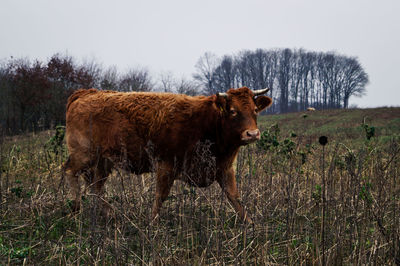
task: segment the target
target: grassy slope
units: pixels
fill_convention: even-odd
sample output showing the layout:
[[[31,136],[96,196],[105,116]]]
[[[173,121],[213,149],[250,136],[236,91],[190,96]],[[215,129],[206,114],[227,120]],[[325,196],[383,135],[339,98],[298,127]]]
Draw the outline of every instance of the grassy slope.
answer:
[[[366,124],[376,127],[376,137],[382,141],[388,141],[388,136],[400,135],[400,107],[394,108],[377,108],[369,109],[325,110],[310,112],[301,112],[278,115],[260,116],[259,123],[262,129],[277,123],[282,133],[287,135],[292,131],[301,136],[310,137],[316,139],[323,134],[331,140],[336,141],[352,142],[358,144],[359,140],[363,139],[364,135],[363,129],[359,126],[365,121]]]
[[[377,108],[377,109],[333,110],[310,112],[303,119],[303,112],[259,117],[260,129],[266,128],[277,122],[281,130],[278,147],[260,151],[253,145],[242,148],[235,165],[240,197],[255,222],[254,227],[241,224],[219,187],[215,184],[206,189],[192,188],[180,182],[176,183],[162,209],[160,224],[149,227],[150,212],[154,195],[154,174],[136,176],[116,170],[106,184],[105,199],[116,213],[109,220],[96,210],[98,198],[86,193],[81,212],[75,215],[68,212],[68,185],[60,180],[60,165],[66,158],[66,152],[54,153],[44,145],[54,132],[46,132],[6,138],[0,144],[0,203],[0,264],[78,264],[159,264],[232,264],[236,263],[261,265],[270,264],[318,264],[323,259],[322,250],[325,249],[325,259],[331,264],[393,264],[400,243],[400,181],[400,137],[400,119],[400,108]],[[365,116],[369,125],[377,127],[376,138],[367,143],[360,125]],[[324,153],[320,145],[305,146],[309,139],[314,143],[320,135],[328,135],[329,142]],[[324,238],[322,231],[322,196],[325,188],[327,197]],[[289,138],[297,145],[290,153],[283,141],[293,130],[299,137]],[[340,142],[351,148],[352,152],[335,143]],[[324,168],[327,180],[326,189],[323,184]]]

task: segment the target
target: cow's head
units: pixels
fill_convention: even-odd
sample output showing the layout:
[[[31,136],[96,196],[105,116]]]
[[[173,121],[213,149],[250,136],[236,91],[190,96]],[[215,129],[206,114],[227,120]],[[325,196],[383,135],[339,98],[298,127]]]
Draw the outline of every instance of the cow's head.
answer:
[[[217,93],[216,98],[216,105],[222,117],[221,122],[224,137],[241,145],[245,145],[260,139],[260,132],[257,126],[257,114],[272,104],[272,99],[269,97],[261,95],[268,91],[268,89],[253,91],[246,87],[243,87],[238,89],[231,89],[224,93]]]

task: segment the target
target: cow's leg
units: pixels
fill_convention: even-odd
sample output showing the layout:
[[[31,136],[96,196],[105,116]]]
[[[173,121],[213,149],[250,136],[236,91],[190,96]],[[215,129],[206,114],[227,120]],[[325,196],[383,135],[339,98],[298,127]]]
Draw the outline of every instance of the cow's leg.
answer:
[[[93,166],[89,172],[87,172],[86,176],[86,180],[91,189],[92,193],[94,193],[100,196],[105,193],[104,192],[104,185],[106,181],[108,176],[111,172],[113,165],[109,160],[105,159],[100,159],[95,166]]]
[[[108,176],[110,173],[113,166],[111,162],[105,159],[101,158],[96,163],[96,164],[91,167],[84,172],[84,177],[87,184],[89,188],[91,193],[95,194],[99,199],[103,196],[104,192],[104,185]],[[103,210],[106,216],[109,212],[109,205],[105,201],[101,200],[102,212]]]
[[[94,179],[92,185],[92,191],[99,196],[102,196],[104,193],[104,185],[106,181],[108,174],[109,173],[106,173],[104,169],[95,169],[94,174]]]
[[[158,166],[158,167],[156,175],[156,185],[155,200],[153,205],[152,214],[152,221],[156,219],[158,215],[163,202],[165,201],[169,193],[174,181],[173,171],[172,168],[164,164],[162,164]]]
[[[224,192],[236,211],[239,215],[243,221],[245,221],[249,223],[252,223],[252,221],[243,207],[239,201],[239,195],[237,187],[236,182],[234,171],[231,167],[223,175],[222,173],[222,178],[217,179],[218,182]]]
[[[70,189],[73,199],[72,210],[75,212],[79,211],[80,207],[80,190],[79,175],[82,170],[86,167],[84,161],[78,161],[74,156],[70,156],[64,166],[65,170],[65,174],[70,187]]]
[[[80,207],[80,190],[79,177],[76,172],[71,169],[67,169],[66,171],[66,175],[70,188],[70,189],[72,196],[72,205],[71,207],[73,212],[75,212],[79,211]]]

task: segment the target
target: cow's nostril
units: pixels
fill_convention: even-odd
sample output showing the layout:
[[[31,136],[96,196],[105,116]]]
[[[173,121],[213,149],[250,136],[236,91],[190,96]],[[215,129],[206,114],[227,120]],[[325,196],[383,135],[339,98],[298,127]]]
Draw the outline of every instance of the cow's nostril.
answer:
[[[246,132],[247,136],[253,138],[257,138],[260,134],[259,130],[258,129],[256,130],[247,130]]]

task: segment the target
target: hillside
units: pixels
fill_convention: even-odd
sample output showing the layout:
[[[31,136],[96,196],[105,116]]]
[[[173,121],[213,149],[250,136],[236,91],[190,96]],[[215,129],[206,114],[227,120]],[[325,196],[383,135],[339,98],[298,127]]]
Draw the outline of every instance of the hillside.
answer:
[[[55,140],[55,131],[46,131],[4,138],[0,141],[0,264],[53,265],[89,264],[94,265],[204,265],[243,264],[266,265],[319,265],[323,260],[328,265],[350,265],[357,264],[394,265],[400,263],[400,181],[400,108],[378,108],[374,109],[333,110],[261,116],[259,122],[263,138],[257,143],[241,148],[235,164],[236,178],[241,200],[255,224],[243,224],[216,182],[208,188],[191,187],[181,182],[175,182],[170,194],[161,211],[159,223],[151,225],[150,214],[155,192],[155,174],[134,175],[117,168],[108,178],[104,196],[98,197],[86,187],[82,200],[81,211],[72,213],[69,184],[62,178],[61,166],[67,157],[66,147]],[[376,136],[367,141],[365,129],[360,126],[364,118],[370,130],[374,126]],[[328,136],[329,144],[323,147],[317,143],[320,135]],[[109,209],[108,213],[103,212],[105,204]]]
[[[338,141],[351,142],[365,138],[364,130],[361,126],[364,121],[370,126],[375,127],[375,137],[382,141],[388,141],[389,136],[400,135],[400,107],[384,107],[382,108],[360,109],[345,109],[325,110],[309,112],[310,111],[275,115],[264,115],[259,118],[259,124],[261,129],[269,128],[272,125],[277,124],[281,130],[282,135],[289,135],[290,132],[294,132],[298,135],[304,137],[310,137],[316,140],[319,136],[323,135],[327,136],[329,140]]]

